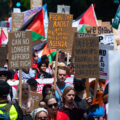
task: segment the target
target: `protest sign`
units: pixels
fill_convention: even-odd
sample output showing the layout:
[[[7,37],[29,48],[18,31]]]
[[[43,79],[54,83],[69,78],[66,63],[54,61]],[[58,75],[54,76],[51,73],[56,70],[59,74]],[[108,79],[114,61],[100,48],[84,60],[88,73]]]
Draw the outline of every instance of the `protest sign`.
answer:
[[[42,6],[42,0],[30,0],[30,3],[31,9],[37,8]]]
[[[61,5],[57,5],[57,13],[70,14],[70,6]]]
[[[24,23],[24,13],[12,13],[12,32],[14,32],[18,30]]]
[[[112,46],[100,44],[99,47],[99,57],[100,71],[100,77],[101,79],[105,79],[108,80],[108,52],[109,50],[113,50],[114,48],[114,46]]]
[[[113,33],[109,33],[111,34],[104,34],[98,35],[99,37],[100,43],[106,45],[110,45],[114,46],[114,37]]]
[[[103,21],[101,26],[110,26],[110,22],[109,21],[105,21],[104,23]]]
[[[18,32],[15,32],[9,33],[8,38],[9,38],[8,51],[9,51],[8,58],[9,60],[8,65],[9,69],[15,69],[30,68],[32,65],[32,32],[30,31],[22,31]]]
[[[30,90],[30,94],[34,102],[34,109],[41,107],[39,105],[39,104],[42,99],[42,94],[31,91]]]
[[[2,67],[3,68],[6,62],[7,58],[7,47],[0,47],[0,67]]]
[[[120,120],[120,113],[119,115],[120,111],[120,51],[115,51],[115,50],[113,51],[109,51],[109,101],[108,99],[109,103],[108,116],[108,120]]]
[[[97,37],[87,37],[81,38],[75,37],[73,51],[73,59],[75,60],[73,60],[75,67],[75,77],[78,78],[93,78],[91,77],[98,78],[99,76],[99,38]]]
[[[85,33],[90,34],[102,34],[113,33],[112,26],[99,26],[97,27],[85,27]]]
[[[47,47],[53,49],[67,49],[68,45],[68,42],[71,35],[70,36],[70,32],[72,27],[72,22],[73,16],[69,14],[62,14],[50,13],[49,18],[48,34],[48,38]]]

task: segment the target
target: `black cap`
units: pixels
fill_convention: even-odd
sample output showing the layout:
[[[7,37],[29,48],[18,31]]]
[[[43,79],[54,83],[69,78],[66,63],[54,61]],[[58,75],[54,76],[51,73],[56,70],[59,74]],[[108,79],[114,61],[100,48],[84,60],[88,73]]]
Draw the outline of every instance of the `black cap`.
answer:
[[[7,70],[9,69],[4,68],[0,68],[0,76],[3,75],[4,75],[8,78],[6,79],[10,79],[12,75],[11,71]]]
[[[7,96],[9,94],[10,86],[8,83],[2,80],[0,80],[0,97],[5,96]]]

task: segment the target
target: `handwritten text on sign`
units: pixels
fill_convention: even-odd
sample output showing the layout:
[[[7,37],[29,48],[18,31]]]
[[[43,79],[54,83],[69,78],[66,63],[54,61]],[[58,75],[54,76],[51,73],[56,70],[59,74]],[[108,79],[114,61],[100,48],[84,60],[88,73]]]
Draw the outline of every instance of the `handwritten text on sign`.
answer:
[[[84,78],[97,77],[98,79],[99,75],[99,38],[97,37],[88,37],[80,38],[76,37],[74,43],[75,41],[74,45],[73,56],[75,64],[75,74],[77,78]]]
[[[60,14],[50,13],[49,18],[48,34],[48,41],[47,46],[48,48],[59,49],[66,49],[68,45],[68,43],[67,43],[69,39],[70,35],[70,31],[72,27],[72,21],[73,17],[72,15],[64,14]]]
[[[9,69],[17,69],[24,68],[29,67],[27,68],[31,67],[32,61],[31,63],[32,53],[32,33],[30,31],[26,32],[24,31],[19,32],[9,33],[9,48],[8,46],[9,52]]]

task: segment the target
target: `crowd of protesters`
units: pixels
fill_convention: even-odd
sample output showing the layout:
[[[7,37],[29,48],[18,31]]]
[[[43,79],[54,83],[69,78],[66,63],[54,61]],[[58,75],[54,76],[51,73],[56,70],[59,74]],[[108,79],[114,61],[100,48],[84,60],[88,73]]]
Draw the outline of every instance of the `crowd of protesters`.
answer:
[[[46,54],[39,58],[38,55],[37,51],[34,51],[32,61],[33,61],[32,68],[28,69],[29,68],[24,68],[22,71],[22,77],[23,81],[22,86],[22,103],[20,107],[19,104],[19,86],[15,90],[14,86],[10,86],[7,81],[14,81],[19,80],[19,70],[9,70],[6,68],[1,68],[0,71],[0,120],[55,120],[106,120],[107,118],[106,105],[108,102],[108,87],[107,80],[99,79],[99,80],[96,93],[96,99],[94,99],[95,85],[95,79],[91,82],[89,82],[90,89],[89,90],[89,97],[87,97],[86,88],[86,79],[82,78],[80,79],[76,79],[74,75],[75,75],[75,70],[74,65],[70,61],[67,65],[66,59],[66,55],[65,53],[61,51],[59,52],[58,61],[57,79],[56,86],[48,84],[44,85],[42,92],[42,98],[39,102],[39,105],[37,109],[34,109],[34,101],[32,97],[31,96],[30,91],[32,91],[36,92],[37,90],[37,86],[38,82],[35,79],[54,78],[55,66],[54,61],[53,64],[49,64],[49,60]],[[67,77],[73,77],[73,85],[66,83],[65,81]]]

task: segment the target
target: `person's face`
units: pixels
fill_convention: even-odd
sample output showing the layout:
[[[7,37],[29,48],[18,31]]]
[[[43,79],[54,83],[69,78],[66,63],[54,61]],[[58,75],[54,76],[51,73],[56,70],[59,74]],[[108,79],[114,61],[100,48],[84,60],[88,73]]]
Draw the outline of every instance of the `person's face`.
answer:
[[[46,72],[47,66],[46,68],[46,64],[42,64],[40,68],[41,71]]]
[[[56,99],[54,98],[50,98],[52,99],[49,99],[47,104],[48,108],[48,111],[49,115],[55,116],[56,114],[57,109],[58,105]]]
[[[65,53],[59,53],[58,60],[59,58],[59,62],[65,62]]]
[[[40,112],[36,115],[36,119],[34,120],[48,120],[47,113],[43,111],[41,112]]]
[[[65,101],[65,103],[73,103],[74,102],[75,94],[74,90],[70,90],[64,97]]]
[[[58,82],[64,82],[66,79],[66,70],[59,69],[58,71],[58,75],[57,78]]]
[[[1,75],[0,78],[0,80],[7,81],[7,76],[3,75]]]
[[[28,86],[27,85],[23,85],[22,88],[22,96],[24,97],[28,97],[28,93],[29,95],[28,91],[29,93]]]

